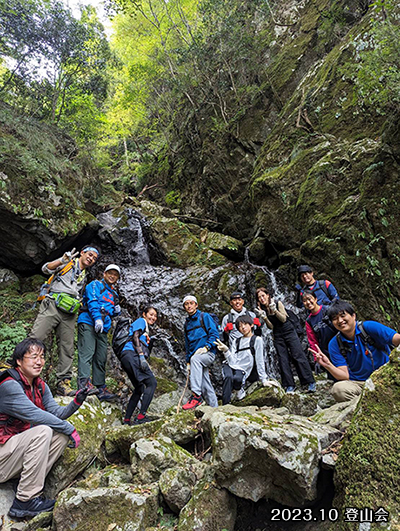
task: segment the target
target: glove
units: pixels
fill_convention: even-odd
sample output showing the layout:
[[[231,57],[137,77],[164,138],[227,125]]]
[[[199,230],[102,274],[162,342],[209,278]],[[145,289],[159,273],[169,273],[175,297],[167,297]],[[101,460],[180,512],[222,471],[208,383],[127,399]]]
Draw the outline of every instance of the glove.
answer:
[[[256,308],[255,311],[259,317],[260,318],[265,320],[267,317],[266,312],[263,310],[259,308]]]
[[[121,312],[121,308],[119,304],[117,305],[115,305],[114,308],[114,315],[116,316],[120,314]]]
[[[69,439],[70,437],[70,442],[68,445],[69,448],[77,448],[79,445],[81,440],[79,435],[75,428],[74,431],[70,434]]]
[[[84,388],[79,390],[76,392],[74,400],[77,404],[82,405],[83,403],[86,399],[88,395],[90,389],[88,386]]]
[[[259,319],[260,318],[255,317],[257,318],[254,318],[253,322],[255,326],[261,327],[261,323]]]
[[[77,248],[73,248],[72,251],[71,251],[64,253],[60,260],[63,265],[68,263],[79,255],[79,252],[75,252]]]
[[[276,304],[273,300],[269,305],[269,308],[271,312],[275,312],[277,308]]]
[[[227,324],[224,329],[224,333],[225,332],[229,334],[229,332],[233,330],[233,323],[227,323]]]
[[[296,284],[295,287],[295,288],[297,291],[301,291],[303,289],[301,285],[300,284]]]
[[[141,369],[145,371],[146,370],[150,367],[149,366],[143,354],[139,354],[139,357]]]
[[[102,319],[96,319],[95,322],[95,332],[98,333],[102,333],[103,331],[104,324]]]
[[[262,384],[264,387],[268,386],[268,382],[269,383],[267,379],[263,379],[265,380],[262,380]]]
[[[208,349],[205,347],[200,347],[202,348],[198,348],[195,352],[194,355],[198,354],[201,355],[199,354],[204,354],[208,352]]]
[[[217,347],[218,350],[224,353],[228,351],[229,350],[228,346],[225,345],[221,340],[217,339],[214,343]]]

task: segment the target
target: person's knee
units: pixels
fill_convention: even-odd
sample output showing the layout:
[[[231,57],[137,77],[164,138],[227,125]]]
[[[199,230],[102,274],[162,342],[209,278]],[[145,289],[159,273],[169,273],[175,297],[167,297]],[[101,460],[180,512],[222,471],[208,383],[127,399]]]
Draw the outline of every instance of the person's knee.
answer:
[[[350,381],[346,380],[347,381],[342,381],[336,382],[333,386],[331,390],[331,394],[332,394],[336,402],[343,402],[348,401],[361,394],[362,390],[361,386],[352,385]]]
[[[53,436],[53,429],[46,425],[39,425],[32,428],[30,428],[32,439],[39,439],[51,441],[51,440]]]

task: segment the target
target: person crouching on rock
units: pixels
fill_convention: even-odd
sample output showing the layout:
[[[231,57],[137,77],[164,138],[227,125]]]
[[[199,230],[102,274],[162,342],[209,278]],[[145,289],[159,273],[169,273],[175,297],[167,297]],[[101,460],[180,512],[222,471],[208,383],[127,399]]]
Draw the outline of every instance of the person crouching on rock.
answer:
[[[214,361],[216,352],[215,342],[219,339],[219,332],[216,324],[211,316],[207,313],[199,311],[196,297],[189,295],[183,299],[183,306],[188,315],[184,324],[187,369],[190,375],[190,388],[192,392],[192,396],[187,403],[181,407],[185,410],[192,409],[202,404],[204,398],[210,407],[218,407],[218,402],[217,397],[210,378],[209,367]]]
[[[217,348],[224,353],[226,360],[222,365],[223,380],[222,397],[222,401],[223,405],[230,403],[233,389],[238,390],[237,399],[240,400],[244,398],[246,394],[244,387],[245,382],[251,373],[255,359],[258,374],[261,379],[264,386],[268,385],[263,352],[264,350],[262,338],[253,334],[254,319],[248,315],[243,315],[236,318],[235,325],[237,329],[241,334],[241,337],[237,338],[229,348],[219,340],[216,341]]]
[[[139,425],[156,419],[146,415],[149,406],[153,398],[157,384],[156,378],[150,368],[148,361],[150,354],[150,349],[151,341],[149,327],[155,324],[157,317],[157,311],[153,306],[149,306],[144,309],[141,317],[134,321],[130,327],[129,332],[131,340],[127,342],[121,354],[121,364],[134,387],[134,391],[129,401],[124,418],[124,424]],[[140,411],[132,423],[130,422],[132,415],[138,404],[141,399]]]
[[[15,498],[9,512],[9,516],[18,518],[33,517],[42,512],[52,510],[56,501],[39,496],[43,489],[46,477],[55,462],[62,454],[67,445],[76,449],[80,442],[80,438],[74,426],[65,420],[78,410],[85,400],[89,392],[89,387],[76,392],[74,400],[66,406],[59,406],[55,401],[48,386],[40,377],[45,361],[45,345],[37,338],[27,338],[16,346],[11,360],[12,368],[3,371],[0,376],[0,484],[20,475]]]

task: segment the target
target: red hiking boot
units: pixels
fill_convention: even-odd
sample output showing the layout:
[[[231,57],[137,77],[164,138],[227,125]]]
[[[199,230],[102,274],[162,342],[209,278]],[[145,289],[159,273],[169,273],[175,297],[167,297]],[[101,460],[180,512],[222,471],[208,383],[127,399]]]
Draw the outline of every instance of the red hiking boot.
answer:
[[[184,410],[187,410],[192,409],[197,407],[203,403],[203,397],[202,399],[201,395],[197,395],[194,393],[193,392],[192,396],[188,402],[182,406],[183,411]]]

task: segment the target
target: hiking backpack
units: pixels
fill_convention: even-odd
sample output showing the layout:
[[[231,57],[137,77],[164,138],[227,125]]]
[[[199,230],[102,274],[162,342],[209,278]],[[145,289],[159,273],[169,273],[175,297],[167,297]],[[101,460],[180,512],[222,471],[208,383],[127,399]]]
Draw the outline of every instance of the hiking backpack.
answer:
[[[122,352],[126,344],[132,337],[129,333],[130,327],[133,322],[132,318],[126,317],[119,317],[116,323],[112,338],[112,348],[115,354],[120,361]]]
[[[294,329],[300,339],[304,336],[304,329],[298,316],[296,313],[289,309],[285,308],[288,318]]]
[[[244,348],[240,348],[240,344],[241,340],[244,336],[240,337],[236,339],[236,351],[238,352],[242,351],[247,350],[250,348],[253,358],[255,358],[256,353],[255,352],[255,343],[257,335],[253,334],[250,339],[250,342],[248,347]]]
[[[207,334],[207,330],[204,323],[204,312],[200,312],[200,325],[192,328],[189,330],[194,330],[198,328],[203,328],[203,329]],[[208,314],[213,320],[218,330],[219,331],[220,331],[220,327],[219,320],[218,316],[214,313],[211,313],[207,312]],[[187,318],[184,325],[185,335],[187,331],[188,318]]]

